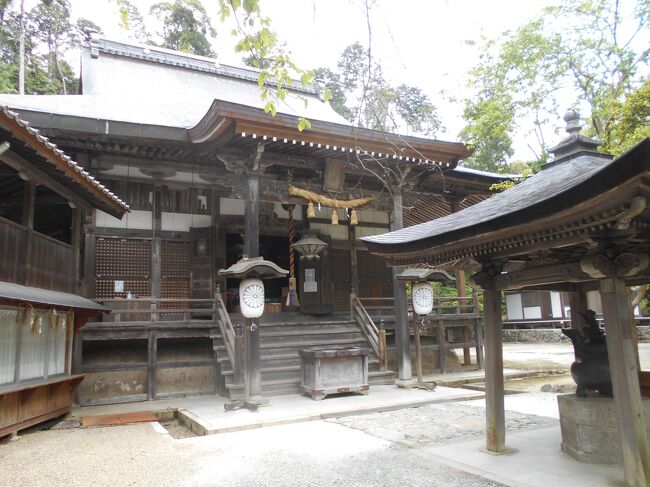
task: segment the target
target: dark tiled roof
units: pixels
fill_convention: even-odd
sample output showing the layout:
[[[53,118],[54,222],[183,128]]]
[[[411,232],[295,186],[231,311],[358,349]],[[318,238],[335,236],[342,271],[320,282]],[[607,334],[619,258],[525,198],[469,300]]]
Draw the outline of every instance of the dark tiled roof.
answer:
[[[533,217],[545,216],[550,210],[548,203],[559,200],[577,186],[588,181],[600,172],[617,163],[622,158],[612,161],[610,157],[592,154],[579,156],[574,159],[553,166],[529,178],[506,191],[456,213],[397,231],[363,238],[371,251],[399,251],[397,247],[404,244],[416,244],[425,240],[439,244],[443,241],[448,242],[461,237],[469,237],[511,226],[514,217],[525,213]],[[650,146],[650,139],[646,139],[641,145]]]

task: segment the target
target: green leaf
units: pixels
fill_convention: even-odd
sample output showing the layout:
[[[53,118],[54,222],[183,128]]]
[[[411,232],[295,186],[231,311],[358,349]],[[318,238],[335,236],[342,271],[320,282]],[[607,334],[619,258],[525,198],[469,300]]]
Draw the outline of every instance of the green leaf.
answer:
[[[300,117],[298,123],[298,130],[301,132],[305,130],[306,129],[310,129],[311,127],[311,122],[307,119],[303,117]]]

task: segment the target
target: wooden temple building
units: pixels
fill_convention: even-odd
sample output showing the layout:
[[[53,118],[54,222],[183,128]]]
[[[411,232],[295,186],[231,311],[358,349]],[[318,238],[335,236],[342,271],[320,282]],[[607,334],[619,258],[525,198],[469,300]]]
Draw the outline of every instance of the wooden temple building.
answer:
[[[114,310],[100,321],[85,326],[76,345],[73,369],[87,375],[78,392],[81,404],[152,399],[177,395],[218,392],[235,398],[242,393],[237,347],[238,323],[237,281],[220,278],[218,273],[243,257],[261,256],[292,272],[289,277],[266,283],[266,309],[254,372],[262,377],[262,391],[268,395],[298,391],[298,347],[313,344],[370,343],[375,352],[369,381],[390,382],[394,377],[379,350],[378,329],[365,329],[350,317],[351,297],[394,299],[395,342],[396,358],[394,367],[402,380],[411,378],[410,350],[405,285],[394,279],[392,270],[359,239],[448,215],[492,196],[489,187],[504,177],[457,166],[470,153],[463,144],[352,127],[330,108],[315,88],[293,85],[274,117],[264,112],[255,70],[221,65],[216,60],[149,46],[92,38],[82,51],[80,95],[0,95],[0,105],[8,106],[60,147],[131,207],[125,216],[101,206],[91,210],[78,209],[83,240],[77,243],[81,261],[74,269],[78,292]],[[308,234],[316,236],[328,246],[308,267],[290,248]],[[290,278],[295,279],[299,305],[287,307]],[[300,133],[297,128],[300,116],[309,119],[312,127]]]
[[[572,327],[582,329],[579,312],[587,309],[586,293],[595,290],[600,293],[613,391],[613,400],[594,397],[559,396],[563,450],[579,456],[566,445],[572,441],[580,441],[580,424],[568,416],[563,404],[605,423],[619,433],[612,442],[619,442],[626,484],[637,487],[650,484],[650,455],[648,444],[649,399],[641,397],[636,332],[627,287],[650,283],[650,139],[646,139],[616,159],[595,151],[599,143],[580,135],[579,116],[570,111],[565,118],[569,136],[553,149],[555,157],[541,172],[504,192],[455,214],[390,233],[362,238],[370,251],[385,258],[392,266],[425,265],[436,268],[473,270],[475,283],[483,289],[484,303],[487,436],[487,451],[506,454],[502,344],[502,292],[507,291],[546,290],[571,293]],[[604,436],[588,445],[592,450],[608,446],[603,429],[598,433]]]

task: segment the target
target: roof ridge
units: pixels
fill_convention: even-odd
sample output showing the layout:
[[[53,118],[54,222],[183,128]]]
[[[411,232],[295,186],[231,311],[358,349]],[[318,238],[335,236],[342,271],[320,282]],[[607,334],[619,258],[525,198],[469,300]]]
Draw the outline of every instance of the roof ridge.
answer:
[[[101,53],[154,63],[173,66],[257,83],[260,70],[252,67],[241,67],[221,64],[217,59],[169,49],[153,45],[148,45],[120,40],[106,38],[93,35],[90,39],[88,47],[92,58],[98,58]],[[292,80],[292,84],[287,88],[293,91],[318,96],[320,91],[312,85],[304,86],[296,80]]]

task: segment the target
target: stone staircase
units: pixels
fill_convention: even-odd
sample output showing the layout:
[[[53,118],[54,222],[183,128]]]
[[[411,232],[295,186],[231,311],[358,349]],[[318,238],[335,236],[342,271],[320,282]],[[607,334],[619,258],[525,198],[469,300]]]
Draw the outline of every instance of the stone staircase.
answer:
[[[264,318],[260,325],[260,338],[262,389],[263,395],[268,397],[280,395],[301,393],[300,384],[301,363],[298,350],[315,346],[368,346],[366,339],[356,322],[345,316],[312,317],[298,314],[281,314],[277,318],[270,315]],[[215,341],[218,360],[225,385],[226,394],[232,399],[243,398],[243,386],[233,384],[233,371],[223,344]],[[368,373],[370,386],[394,383],[394,371],[381,371],[378,359],[371,350],[369,357]],[[238,317],[232,316],[233,324],[237,321]]]

